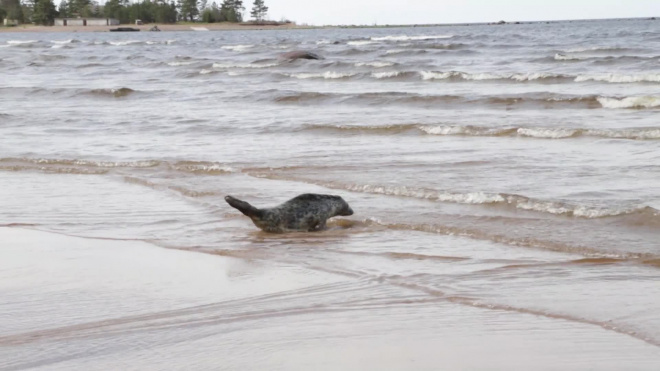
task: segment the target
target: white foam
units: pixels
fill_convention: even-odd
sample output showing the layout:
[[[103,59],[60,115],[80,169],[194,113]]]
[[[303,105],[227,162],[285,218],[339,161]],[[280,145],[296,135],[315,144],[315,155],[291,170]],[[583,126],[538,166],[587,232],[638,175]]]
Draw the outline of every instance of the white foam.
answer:
[[[623,83],[652,82],[660,82],[660,73],[652,74],[647,74],[633,75],[610,73],[608,74],[586,75],[579,75],[575,78],[575,82],[597,81],[598,82]]]
[[[481,192],[459,193],[444,192],[432,190],[411,188],[403,186],[391,186],[365,185],[349,185],[346,190],[354,191],[399,196],[410,197],[435,200],[443,202],[447,202],[471,204],[499,203],[507,201],[504,197],[498,194],[489,194]]]
[[[398,36],[390,35],[392,36],[378,37],[371,37],[371,40],[376,41],[402,41],[423,40],[446,39],[453,37],[453,35],[422,35],[418,36],[396,35]]]
[[[372,41],[361,40],[359,41],[351,41],[347,42],[347,45],[358,46],[373,44],[376,42]]]
[[[124,41],[110,41],[109,44],[116,46],[123,46],[142,43],[142,41],[136,40],[128,40]]]
[[[357,73],[344,73],[329,71],[322,73],[305,73],[289,74],[288,76],[300,79],[313,79],[317,78],[330,79],[340,79],[355,76]]]
[[[399,54],[407,51],[404,49],[392,49],[387,51],[384,53],[389,55],[394,54]]]
[[[232,64],[214,63],[212,68],[220,69],[239,68],[256,69],[273,67],[278,65],[277,63],[263,64],[252,64],[248,63],[242,64]]]
[[[36,43],[39,41],[37,40],[8,40],[6,43],[9,45],[23,45]]]
[[[203,69],[198,73],[203,75],[206,74],[210,74],[215,72],[217,71],[207,69]]]
[[[615,98],[601,97],[596,98],[600,104],[605,108],[615,109],[619,108],[651,108],[660,107],[660,96],[640,96],[636,97]]]
[[[392,62],[359,62],[354,65],[357,67],[361,67],[365,66],[377,68],[381,68],[393,66],[395,64]]]
[[[423,80],[432,80],[443,79],[447,79],[453,76],[453,72],[441,72],[425,71],[421,71],[419,72]]]
[[[555,60],[569,61],[570,60],[582,60],[586,58],[587,57],[582,57],[570,55],[563,54],[557,53],[554,57]]]
[[[68,44],[77,42],[77,40],[73,39],[70,39],[66,40],[51,40],[50,42],[54,44]]]
[[[578,133],[578,129],[560,128],[517,128],[517,134],[525,137],[542,138],[551,139],[570,138]]]
[[[592,129],[585,131],[588,135],[613,138],[632,139],[645,140],[660,139],[660,129],[656,128],[649,128],[645,129],[626,129],[622,130]]]
[[[244,51],[246,50],[254,47],[254,45],[228,45],[226,46],[222,46],[221,48],[226,50],[239,51]]]
[[[176,61],[172,62],[168,62],[167,64],[170,66],[184,66],[193,64],[195,62],[189,61]]]
[[[205,27],[194,27],[190,26],[191,30],[196,31],[209,31],[209,29]]]
[[[385,72],[374,72],[370,75],[374,78],[381,79],[387,78],[390,78],[398,76],[403,72],[400,71],[389,71]]]
[[[329,44],[332,42],[328,40],[320,40],[315,43],[318,45],[322,45]]]

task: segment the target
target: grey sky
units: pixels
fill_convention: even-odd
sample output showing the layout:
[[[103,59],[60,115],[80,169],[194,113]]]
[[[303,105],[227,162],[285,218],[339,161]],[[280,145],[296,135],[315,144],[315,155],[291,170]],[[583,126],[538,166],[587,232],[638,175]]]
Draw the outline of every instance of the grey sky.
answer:
[[[448,23],[533,20],[580,19],[660,16],[660,0],[475,0],[295,0],[265,0],[265,4],[269,7],[269,18],[275,20],[285,17],[300,24],[304,23],[316,25],[333,24],[375,24]],[[252,6],[253,0],[243,0],[248,12]]]

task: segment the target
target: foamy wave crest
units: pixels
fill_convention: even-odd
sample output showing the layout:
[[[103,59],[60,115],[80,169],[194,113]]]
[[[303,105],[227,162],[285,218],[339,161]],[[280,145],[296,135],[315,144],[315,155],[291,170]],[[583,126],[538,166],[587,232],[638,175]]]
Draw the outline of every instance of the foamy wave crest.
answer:
[[[328,71],[323,73],[306,73],[288,74],[287,76],[300,79],[339,79],[348,78],[357,75],[357,73],[344,73],[338,72]]]
[[[378,79],[392,78],[398,76],[403,72],[399,71],[388,71],[386,72],[375,72],[371,74],[371,77]]]
[[[4,158],[0,160],[0,169],[14,171],[41,171],[50,173],[73,174],[106,174],[114,168],[146,168],[159,166],[161,162],[149,160],[143,161],[116,162],[104,161],[97,161],[77,159],[72,160],[66,159],[26,158]]]
[[[500,205],[506,207],[512,207],[516,209],[563,216],[590,219],[631,215],[632,214],[644,214],[654,218],[660,217],[660,211],[648,206],[614,207],[596,207],[578,204],[572,204],[556,201],[537,200],[524,196],[512,194],[475,192],[460,193],[402,186],[391,186],[348,184],[343,185],[331,184],[321,184],[333,188],[338,188],[350,191],[374,194],[379,194],[420,199],[425,199],[440,202],[479,205]]]
[[[612,98],[602,97],[597,98],[599,103],[605,108],[615,109],[619,108],[655,108],[660,107],[660,96],[640,96],[638,97]]]
[[[555,60],[566,61],[572,61],[583,60],[587,58],[588,57],[582,57],[570,55],[563,54],[557,53],[554,57]]]
[[[331,44],[332,42],[328,40],[320,40],[315,43],[318,45],[322,45]]]
[[[193,61],[176,61],[172,62],[168,62],[167,64],[170,66],[183,66],[190,65],[194,63]]]
[[[349,191],[398,196],[409,197],[423,199],[429,199],[443,202],[447,202],[471,204],[479,204],[498,203],[505,202],[505,198],[498,194],[489,194],[481,192],[463,193],[440,192],[434,190],[414,188],[403,186],[393,186],[363,185],[352,184],[341,187]]]
[[[80,40],[72,39],[68,39],[66,40],[51,40],[50,42],[54,44],[65,44],[78,43],[79,41]]]
[[[236,51],[238,52],[243,51],[250,49],[254,47],[254,45],[228,45],[226,46],[222,46],[221,49]]]
[[[262,64],[250,64],[252,63],[235,64],[213,63],[213,68],[220,69],[238,68],[249,69],[256,69],[267,68],[271,67],[278,66],[278,63]]]
[[[650,74],[630,75],[624,74],[608,73],[610,74],[586,75],[580,75],[575,78],[575,82],[581,82],[594,81],[598,82],[621,83],[629,83],[652,82],[660,82],[660,73]]]
[[[556,139],[569,138],[574,137],[580,135],[581,131],[577,129],[563,128],[518,128],[516,131],[517,134],[524,137],[540,138],[551,139]]]
[[[355,41],[351,41],[347,42],[347,45],[358,46],[373,44],[375,43],[374,41],[362,40],[357,40]]]
[[[478,81],[495,80],[510,80],[522,82],[531,81],[561,79],[566,78],[565,75],[546,73],[513,73],[507,74],[485,73],[468,73],[457,71],[442,72],[430,71],[419,71],[420,74],[423,80],[434,80],[457,79]]]
[[[418,131],[424,134],[443,136],[471,136],[518,137],[545,139],[564,139],[582,137],[611,138],[616,139],[643,140],[660,140],[660,128],[609,129],[568,128],[562,127],[551,128],[547,127],[491,127],[468,125],[428,125],[406,124],[398,124],[396,125],[362,126],[358,125],[311,125],[306,128],[313,130],[326,130],[344,132],[352,132],[382,134],[388,135],[413,131]]]
[[[235,168],[222,164],[206,162],[182,161],[171,165],[170,166],[173,170],[197,174],[217,175],[238,172]]]
[[[40,42],[37,40],[8,40],[6,43],[9,45],[25,45],[34,44]]]
[[[208,74],[217,73],[218,71],[206,69],[202,69],[199,73],[199,74],[204,75]]]
[[[115,46],[124,46],[138,44],[142,44],[143,42],[139,40],[126,40],[124,41],[110,41],[109,44]]]
[[[408,51],[404,49],[391,49],[386,51],[385,54],[390,55],[398,54],[403,53]]]
[[[422,35],[418,36],[396,35],[391,36],[379,37],[372,37],[371,40],[376,41],[410,41],[427,40],[444,39],[448,39],[453,37],[453,35]]]
[[[354,64],[357,67],[368,67],[381,68],[393,66],[395,64],[392,62],[359,62]]]

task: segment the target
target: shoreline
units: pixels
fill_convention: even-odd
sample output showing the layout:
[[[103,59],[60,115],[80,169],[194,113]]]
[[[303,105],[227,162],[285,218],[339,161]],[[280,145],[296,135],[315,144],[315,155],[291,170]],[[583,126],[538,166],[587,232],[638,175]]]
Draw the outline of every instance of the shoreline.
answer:
[[[520,25],[603,21],[640,20],[657,21],[660,17],[650,16],[648,17],[625,18],[582,19],[515,21],[475,22],[432,24],[396,24],[374,25],[298,25],[294,23],[275,25],[255,25],[245,23],[241,24],[224,22],[218,23],[192,23],[160,24],[154,23],[139,25],[125,24],[110,26],[44,26],[29,24],[20,25],[15,27],[0,27],[0,33],[41,32],[54,33],[77,32],[107,32],[111,29],[122,27],[136,28],[143,32],[148,32],[153,26],[157,26],[161,31],[170,32],[197,31],[192,28],[205,28],[209,31],[265,30],[293,30],[316,29],[358,29],[381,28],[416,28],[439,27],[474,26],[487,26]]]
[[[82,33],[105,32],[110,32],[110,30],[120,27],[138,28],[141,32],[151,32],[148,30],[157,25],[162,32],[185,32],[183,31],[197,32],[192,28],[205,28],[209,31],[225,31],[248,30],[283,30],[300,29],[321,28],[312,26],[299,26],[291,24],[277,25],[244,25],[223,23],[177,24],[160,24],[150,23],[152,24],[135,25],[125,24],[110,26],[50,26],[28,25],[21,25],[14,27],[0,27],[0,33],[19,33],[23,32],[30,33],[38,32],[49,33],[84,32]]]

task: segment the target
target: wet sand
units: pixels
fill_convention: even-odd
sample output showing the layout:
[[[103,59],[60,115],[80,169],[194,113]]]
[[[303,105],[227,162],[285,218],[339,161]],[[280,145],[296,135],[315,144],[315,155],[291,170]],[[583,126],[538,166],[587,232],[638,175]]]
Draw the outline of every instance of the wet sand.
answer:
[[[450,369],[621,370],[655,370],[660,359],[660,350],[651,344],[594,326],[525,314],[460,306],[436,297],[412,293],[405,299],[390,300],[399,289],[376,281],[355,280],[347,277],[310,271],[304,269],[202,253],[165,249],[143,242],[81,238],[17,228],[0,228],[0,262],[0,292],[4,300],[0,303],[0,370],[51,369],[235,369],[289,370],[294,369],[388,369]]]

